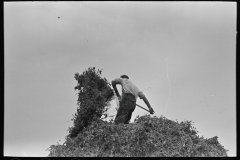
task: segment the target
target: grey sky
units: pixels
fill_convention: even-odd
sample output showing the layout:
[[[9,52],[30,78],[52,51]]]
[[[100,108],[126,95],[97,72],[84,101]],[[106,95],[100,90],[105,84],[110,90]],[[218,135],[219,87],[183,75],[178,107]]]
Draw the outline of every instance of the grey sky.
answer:
[[[109,81],[126,73],[130,78],[145,94],[154,109],[157,116],[163,115],[172,120],[192,120],[197,129],[204,137],[209,138],[217,135],[222,145],[229,149],[229,155],[236,156],[236,35],[236,3],[231,2],[87,2],[4,2],[4,48],[5,90],[4,97],[5,101],[4,110],[4,154],[16,156],[47,156],[48,152],[44,151],[52,144],[56,144],[58,140],[63,141],[68,132],[66,130],[73,124],[70,120],[76,111],[77,96],[74,90],[76,83],[73,75],[77,72],[81,73],[90,66],[95,66],[103,70],[103,74]],[[131,120],[132,122],[137,115],[143,115],[147,112],[137,107]],[[137,103],[142,106],[147,107],[139,98]]]

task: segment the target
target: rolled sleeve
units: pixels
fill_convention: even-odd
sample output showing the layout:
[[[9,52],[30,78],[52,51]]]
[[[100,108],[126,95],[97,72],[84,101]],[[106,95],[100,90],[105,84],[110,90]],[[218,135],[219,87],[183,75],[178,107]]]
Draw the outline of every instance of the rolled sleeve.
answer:
[[[117,78],[112,81],[115,82],[117,84],[122,84],[122,79],[121,78]]]
[[[142,93],[144,92],[139,92],[138,95],[140,99],[144,99],[145,97],[146,96]]]

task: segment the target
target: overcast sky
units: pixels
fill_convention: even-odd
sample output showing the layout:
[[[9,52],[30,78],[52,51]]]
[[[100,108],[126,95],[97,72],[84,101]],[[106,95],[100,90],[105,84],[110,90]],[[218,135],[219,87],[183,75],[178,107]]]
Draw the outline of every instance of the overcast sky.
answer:
[[[60,140],[60,145],[68,133],[67,129],[73,125],[71,119],[77,108],[77,92],[73,90],[77,83],[73,76],[77,72],[82,73],[86,68],[94,66],[103,70],[104,76],[109,82],[123,74],[128,75],[131,81],[137,85],[139,89],[143,91],[155,111],[156,116],[164,115],[169,119],[178,121],[191,120],[199,133],[207,139],[217,135],[221,144],[227,149],[230,156],[236,156],[236,22],[236,2],[230,2],[4,2],[4,9],[4,125],[4,155],[19,156],[47,156],[49,152],[45,150]],[[143,115],[147,112],[137,107],[132,117],[131,122],[138,115]],[[147,108],[143,101],[138,99],[137,104]]]

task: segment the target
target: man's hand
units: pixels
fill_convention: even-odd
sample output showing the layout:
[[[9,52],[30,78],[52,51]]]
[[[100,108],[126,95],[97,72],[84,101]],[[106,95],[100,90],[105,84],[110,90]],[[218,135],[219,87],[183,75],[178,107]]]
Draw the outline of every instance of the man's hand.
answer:
[[[123,97],[119,96],[118,97],[119,102],[123,99],[121,98]]]
[[[149,108],[149,110],[150,114],[154,114],[155,113],[153,109],[154,108]]]

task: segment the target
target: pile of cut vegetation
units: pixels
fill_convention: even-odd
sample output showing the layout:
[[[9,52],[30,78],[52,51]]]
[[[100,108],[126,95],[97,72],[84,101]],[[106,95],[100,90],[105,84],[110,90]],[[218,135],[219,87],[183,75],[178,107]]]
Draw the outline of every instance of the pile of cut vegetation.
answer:
[[[203,137],[199,137],[191,121],[186,121],[180,122],[170,120],[164,117],[151,117],[149,114],[136,118],[134,122],[129,124],[123,124],[115,125],[112,121],[108,122],[103,121],[97,118],[95,118],[93,122],[74,138],[72,139],[68,137],[63,144],[51,145],[49,149],[50,152],[49,157],[122,157],[227,157],[227,151],[218,141],[217,136],[207,139]]]
[[[227,156],[227,151],[218,141],[217,136],[207,139],[203,137],[199,137],[191,121],[178,122],[170,120],[165,117],[151,117],[150,115],[138,116],[133,123],[115,125],[113,121],[107,122],[100,119],[104,114],[105,116],[110,102],[115,96],[110,84],[105,77],[102,76],[102,70],[96,69],[94,67],[90,67],[81,74],[76,73],[74,77],[78,83],[74,90],[79,90],[77,102],[78,106],[76,113],[73,116],[73,126],[69,128],[69,134],[67,135],[63,144],[52,145],[48,148],[49,152],[49,157],[99,157],[111,157],[115,156],[120,157],[143,157],[147,156],[158,157],[201,157],[208,156],[212,157]]]

